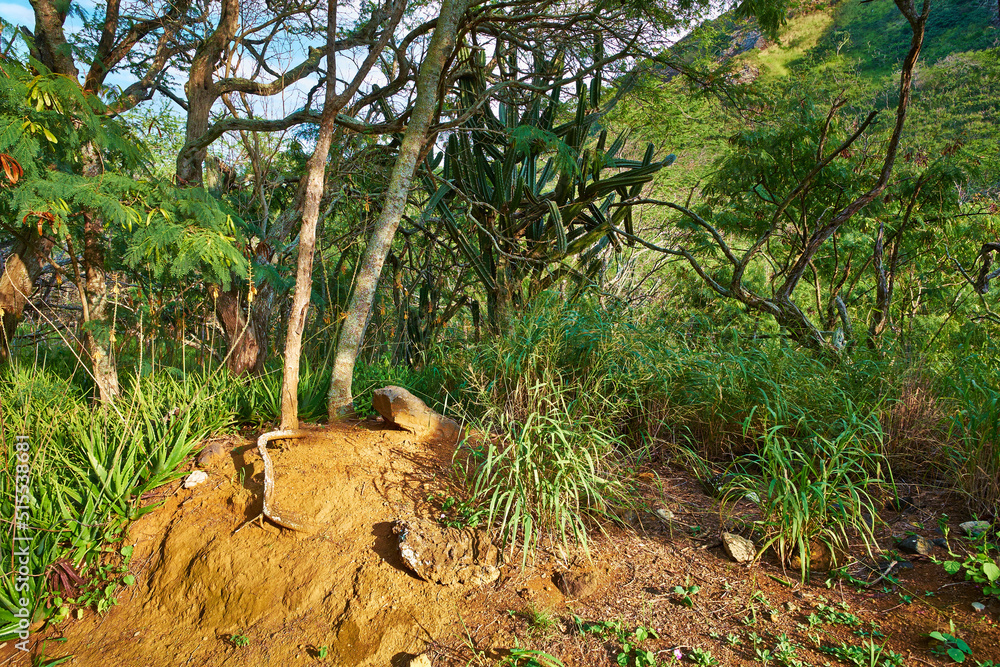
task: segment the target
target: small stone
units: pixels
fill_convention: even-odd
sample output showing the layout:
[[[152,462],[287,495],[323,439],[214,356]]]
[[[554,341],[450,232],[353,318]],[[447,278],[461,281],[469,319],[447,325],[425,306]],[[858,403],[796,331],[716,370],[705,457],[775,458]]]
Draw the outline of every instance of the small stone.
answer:
[[[769,619],[772,623],[776,623],[778,621],[780,617],[778,613],[773,611],[769,613]]]
[[[985,533],[990,530],[991,524],[986,521],[969,521],[960,524],[960,527],[967,536],[976,537]]]
[[[432,667],[432,663],[428,655],[426,653],[417,656],[411,659],[408,664],[408,667]]]
[[[934,545],[943,548],[947,548],[947,540],[944,538],[934,538],[933,541]]]
[[[835,556],[828,546],[824,543],[818,540],[814,540],[809,542],[809,557],[808,570],[817,572],[828,571],[835,566]],[[789,560],[790,566],[795,570],[801,570],[802,566],[801,557],[797,548]]]
[[[656,516],[663,521],[668,523],[674,519],[674,515],[670,510],[661,508],[654,511]]]
[[[197,470],[189,474],[184,480],[183,485],[185,489],[191,489],[207,481],[208,475],[205,471]]]
[[[197,458],[197,465],[201,468],[210,468],[224,461],[228,452],[223,441],[218,440],[209,443],[199,454]]]
[[[756,547],[752,541],[739,535],[727,532],[723,532],[721,536],[723,547],[727,555],[735,561],[739,563],[751,563],[756,557]]]
[[[980,612],[984,611],[986,607],[985,606],[985,605],[980,602],[972,602],[971,605],[975,611]]]
[[[750,491],[744,495],[744,499],[745,499],[755,504],[759,505],[761,501],[759,496],[756,492]]]
[[[900,541],[897,545],[900,551],[909,554],[923,555],[926,556],[931,554],[935,546],[933,541],[923,536],[911,535]]]
[[[597,590],[599,583],[598,578],[594,572],[590,571],[584,571],[578,572],[568,571],[566,572],[559,572],[553,575],[553,581],[562,594],[566,597],[572,599],[580,599],[588,596],[592,594]]]
[[[799,610],[799,607],[789,600],[784,603],[784,607],[786,611],[791,613]]]
[[[133,635],[133,637],[138,637],[140,634],[139,630],[138,632],[137,630]]]

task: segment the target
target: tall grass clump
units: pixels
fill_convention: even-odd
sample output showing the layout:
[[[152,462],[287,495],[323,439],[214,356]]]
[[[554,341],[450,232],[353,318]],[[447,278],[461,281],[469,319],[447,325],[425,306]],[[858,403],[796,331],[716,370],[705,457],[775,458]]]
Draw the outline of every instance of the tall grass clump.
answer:
[[[567,549],[572,542],[587,547],[587,532],[592,520],[607,515],[610,509],[625,503],[626,487],[618,477],[617,454],[622,442],[606,431],[572,417],[566,394],[573,389],[540,384],[528,388],[529,396],[537,399],[537,409],[529,411],[522,419],[516,419],[501,409],[488,409],[480,423],[492,434],[477,452],[477,468],[473,474],[472,495],[486,507],[489,519],[498,525],[501,538],[509,545],[520,545],[525,559],[547,535],[554,538]]]
[[[454,369],[463,376],[462,406],[474,433],[483,434],[475,445],[470,483],[474,499],[485,506],[507,544],[522,546],[525,559],[547,536],[567,547],[572,543],[587,545],[587,533],[594,520],[627,502],[626,486],[621,479],[628,449],[619,430],[635,398],[622,362],[624,353],[611,354],[620,324],[604,319],[598,310],[560,306],[545,300],[522,317],[511,321],[506,334],[453,359]]]
[[[947,384],[953,399],[954,409],[948,421],[948,453],[954,470],[955,484],[966,497],[970,508],[975,512],[995,517],[1000,516],[1000,390],[998,386],[996,364],[990,369],[988,364],[969,360],[968,364],[957,371]]]
[[[734,474],[725,495],[730,498],[752,498],[759,504],[760,518],[753,523],[763,537],[760,552],[772,547],[784,564],[798,556],[803,580],[809,572],[814,545],[823,545],[835,563],[838,553],[847,552],[852,536],[859,538],[870,553],[875,543],[873,532],[876,513],[875,504],[869,492],[874,486],[893,482],[884,457],[880,452],[882,439],[881,427],[875,414],[859,417],[855,414],[824,429],[837,435],[827,436],[816,432],[808,420],[802,418],[794,428],[782,422],[766,429],[753,460],[761,468],[748,474]]]

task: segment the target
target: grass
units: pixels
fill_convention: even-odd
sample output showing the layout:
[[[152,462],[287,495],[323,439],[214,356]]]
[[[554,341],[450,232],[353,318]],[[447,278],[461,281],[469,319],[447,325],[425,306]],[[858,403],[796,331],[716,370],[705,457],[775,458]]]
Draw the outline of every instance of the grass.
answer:
[[[144,376],[123,378],[123,395],[113,408],[97,409],[90,404],[85,383],[80,383],[59,364],[28,364],[14,360],[0,381],[1,439],[12,444],[16,435],[27,435],[26,444],[7,446],[2,452],[5,474],[0,476],[0,518],[13,526],[15,511],[14,484],[27,486],[28,494],[19,489],[30,511],[20,515],[32,540],[26,578],[18,580],[16,570],[0,572],[0,638],[14,637],[16,601],[27,599],[32,620],[66,616],[66,605],[93,606],[104,612],[114,601],[114,588],[126,583],[128,575],[117,570],[124,557],[116,545],[124,538],[126,525],[155,507],[147,498],[151,491],[178,478],[200,442],[210,434],[231,430],[243,422],[259,427],[277,417],[280,407],[273,374],[252,380],[236,380],[224,372],[206,376],[196,372],[185,375],[169,367]],[[300,387],[303,412],[309,416],[324,408],[326,373],[305,369]],[[9,563],[11,541],[2,545],[2,559]]]
[[[835,554],[856,539],[871,545],[874,487],[892,482],[891,464],[907,465],[907,474],[934,474],[964,492],[981,515],[995,512],[1000,494],[1000,397],[994,379],[1000,348],[986,338],[915,360],[890,347],[881,357],[859,349],[844,363],[825,361],[786,345],[781,338],[757,338],[740,331],[740,321],[703,326],[691,318],[637,318],[584,299],[572,304],[548,294],[508,324],[505,335],[452,350],[449,356],[420,369],[397,369],[378,361],[359,365],[358,387],[395,383],[416,390],[443,410],[442,398],[480,433],[466,442],[465,492],[455,509],[455,521],[488,523],[527,560],[540,545],[585,549],[592,531],[636,502],[632,474],[649,465],[678,465],[705,473],[722,470],[732,475],[730,489],[741,498],[753,490],[761,504],[757,529],[783,559],[799,554],[805,572],[811,542],[825,543]],[[28,434],[35,535],[27,591],[35,619],[55,613],[53,587],[70,572],[86,580],[117,558],[125,526],[150,508],[142,496],[176,477],[203,436],[247,424],[261,429],[279,416],[278,374],[250,380],[165,369],[124,380],[124,396],[113,410],[95,410],[88,402],[86,386],[59,364],[12,362],[0,384],[4,442]],[[307,419],[322,415],[327,370],[304,368],[299,403]],[[0,477],[0,517],[11,522],[19,451],[10,446],[4,451],[6,475]],[[10,572],[0,575],[0,602],[13,609],[17,580]],[[0,610],[0,636],[10,636],[14,618]],[[914,433],[919,433],[920,454],[905,461],[901,454],[913,449]]]
[[[763,548],[773,547],[785,561],[799,555],[803,572],[809,570],[810,546],[821,542],[836,556],[854,539],[873,547],[874,491],[894,493],[892,463],[906,464],[907,473],[943,475],[982,501],[981,510],[995,506],[1000,466],[996,437],[1000,394],[985,387],[997,350],[987,347],[974,357],[923,359],[917,365],[890,351],[882,357],[859,349],[848,363],[827,362],[772,338],[754,340],[733,327],[702,336],[652,320],[643,322],[585,303],[567,304],[544,298],[523,316],[512,320],[505,335],[455,353],[437,372],[478,432],[492,435],[468,442],[472,462],[464,468],[472,505],[485,510],[506,541],[530,552],[546,537],[566,548],[572,543],[586,545],[587,535],[602,518],[631,503],[630,472],[650,463],[673,463],[705,473],[721,468],[730,474],[730,498],[739,500],[752,491],[760,501]],[[926,453],[912,460],[915,438]],[[947,467],[939,466],[941,448],[949,454]],[[948,374],[953,364],[966,370]]]
[[[781,560],[788,563],[797,555],[803,579],[809,571],[814,545],[820,543],[827,551],[835,565],[838,553],[847,552],[852,534],[859,536],[870,552],[875,543],[873,532],[876,510],[868,489],[881,482],[888,471],[880,453],[882,438],[878,421],[870,415],[867,419],[842,420],[831,427],[840,432],[829,438],[815,432],[805,418],[792,425],[780,423],[767,429],[754,459],[761,468],[760,474],[734,475],[735,482],[729,485],[728,496],[741,499],[752,493],[758,497],[761,517],[755,524],[763,534],[762,550],[773,547]]]

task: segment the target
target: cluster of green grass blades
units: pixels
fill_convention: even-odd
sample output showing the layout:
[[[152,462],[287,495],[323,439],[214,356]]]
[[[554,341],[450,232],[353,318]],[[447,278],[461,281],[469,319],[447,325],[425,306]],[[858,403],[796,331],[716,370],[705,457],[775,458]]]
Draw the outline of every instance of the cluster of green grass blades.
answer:
[[[859,539],[870,554],[875,546],[874,530],[877,513],[869,490],[881,484],[893,485],[884,458],[880,453],[881,429],[876,419],[870,417],[863,420],[841,420],[828,428],[837,434],[829,437],[812,431],[801,421],[797,429],[781,424],[768,428],[762,438],[753,461],[760,469],[750,474],[742,473],[737,463],[733,467],[732,483],[727,485],[726,498],[731,501],[752,498],[760,507],[760,518],[753,525],[762,538],[758,546],[760,553],[773,548],[782,562],[788,563],[797,555],[803,580],[810,570],[813,547],[817,543],[826,547],[833,561],[848,550],[852,537]]]
[[[926,460],[928,474],[945,475],[983,509],[995,508],[1000,492],[1000,461],[997,432],[1000,422],[1000,392],[988,388],[992,351],[975,358],[924,360],[918,366],[896,353],[881,355],[859,350],[850,358],[834,363],[785,344],[780,338],[755,339],[725,328],[708,337],[690,336],[685,326],[637,322],[589,303],[543,298],[523,316],[509,321],[505,335],[452,355],[447,371],[465,419],[478,431],[493,434],[480,445],[468,482],[471,502],[486,510],[506,541],[530,551],[547,535],[555,542],[587,544],[587,531],[602,518],[634,504],[628,474],[655,459],[703,472],[750,452],[757,463],[749,469],[734,468],[729,500],[743,499],[751,490],[759,500],[761,518],[756,524],[761,552],[773,548],[786,563],[798,555],[804,576],[810,568],[811,543],[824,543],[834,556],[845,553],[852,541],[874,549],[875,492],[896,493],[890,464],[906,437],[887,440],[884,429],[894,405],[903,399],[908,378],[958,364],[977,373],[942,373],[948,380],[935,388],[938,403],[949,417],[938,426],[948,437],[938,445],[949,466]]]
[[[503,437],[490,439],[478,454],[472,492],[487,507],[490,520],[497,523],[501,535],[510,545],[520,543],[525,559],[544,536],[554,536],[567,548],[571,542],[587,545],[587,519],[606,515],[610,508],[626,502],[626,488],[623,482],[615,477],[615,451],[622,446],[620,441],[604,432],[568,418],[567,406],[559,389],[543,385],[536,385],[529,390],[533,393],[545,394],[551,405],[546,412],[532,412],[521,422],[500,411],[489,411],[482,422],[493,432],[502,433]]]

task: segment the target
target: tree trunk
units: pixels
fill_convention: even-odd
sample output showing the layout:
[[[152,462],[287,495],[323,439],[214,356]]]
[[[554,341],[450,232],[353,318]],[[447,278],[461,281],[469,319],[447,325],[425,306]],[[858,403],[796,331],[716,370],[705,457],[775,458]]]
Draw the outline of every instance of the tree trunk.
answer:
[[[320,204],[325,185],[326,163],[335,128],[335,119],[342,106],[336,94],[335,65],[336,30],[337,23],[336,2],[332,0],[328,3],[327,41],[327,78],[324,105],[315,151],[306,165],[305,186],[302,207],[302,221],[299,238],[295,289],[287,328],[282,387],[281,430],[293,430],[298,428],[298,405],[297,394],[299,375],[302,337],[312,290],[312,269],[315,250],[316,231]]]
[[[889,312],[891,300],[891,292],[884,264],[884,221],[880,221],[873,250],[873,269],[876,281],[876,299],[868,334],[868,345],[874,351],[878,348],[877,340],[883,333],[888,324]]]
[[[470,0],[443,0],[433,35],[418,75],[415,102],[388,185],[384,204],[370,240],[366,247],[350,304],[341,330],[327,402],[330,419],[341,419],[352,411],[352,379],[355,362],[363,340],[363,331],[371,309],[382,268],[403,214],[418,158],[428,137],[428,132],[437,106],[439,84],[444,65],[455,44],[459,23]]]
[[[203,164],[208,147],[196,147],[195,142],[203,137],[209,129],[211,109],[221,95],[215,82],[215,70],[226,46],[232,41],[239,24],[240,0],[222,0],[218,23],[213,33],[199,45],[192,60],[185,89],[188,99],[188,104],[185,133],[185,143],[177,156],[176,177],[178,184],[194,187],[201,187],[203,183]]]
[[[0,364],[6,363],[9,359],[10,353],[9,346],[17,327],[23,316],[23,312],[33,291],[35,282],[43,269],[53,245],[51,241],[38,235],[35,230],[25,231],[22,238],[17,241],[9,256],[5,259],[3,272],[0,276],[0,325],[2,329],[0,340]]]
[[[251,374],[255,375],[262,372],[267,350],[267,335],[268,315],[270,308],[267,304],[259,305],[271,299],[257,299],[249,305],[249,323],[242,304],[241,290],[234,285],[229,290],[223,291],[217,286],[213,285],[209,287],[209,295],[212,299],[216,315],[219,319],[226,337],[227,345],[227,366],[234,375]]]
[[[99,218],[89,213],[85,213],[83,261],[85,288],[80,296],[83,305],[82,330],[84,347],[91,361],[92,373],[97,386],[101,403],[107,404],[112,402],[118,397],[120,390],[116,367],[113,355],[113,342],[114,319],[109,320],[107,309],[108,301],[103,244],[103,225]]]

